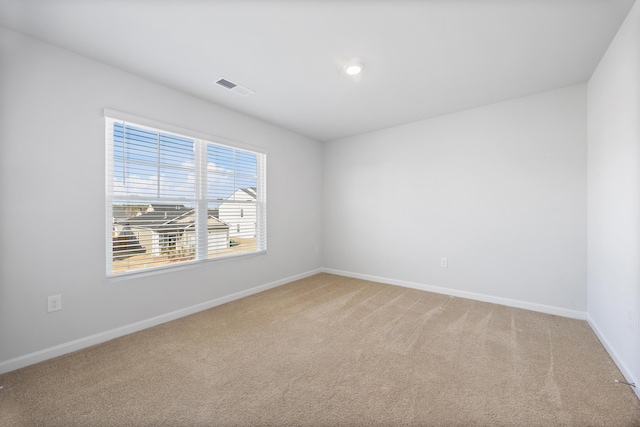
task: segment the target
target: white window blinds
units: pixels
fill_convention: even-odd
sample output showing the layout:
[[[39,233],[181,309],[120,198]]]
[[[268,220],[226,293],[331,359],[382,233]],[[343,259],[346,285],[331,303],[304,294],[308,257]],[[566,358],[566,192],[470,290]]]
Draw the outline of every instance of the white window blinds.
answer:
[[[111,276],[151,269],[168,268],[186,263],[266,251],[266,153],[215,143],[201,137],[188,136],[189,131],[175,132],[106,116],[107,176],[107,274]]]

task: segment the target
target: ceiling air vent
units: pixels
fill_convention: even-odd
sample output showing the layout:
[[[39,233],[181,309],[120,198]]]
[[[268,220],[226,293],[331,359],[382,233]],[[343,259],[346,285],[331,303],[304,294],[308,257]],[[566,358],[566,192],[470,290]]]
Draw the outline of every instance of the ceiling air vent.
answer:
[[[247,88],[234,83],[227,79],[223,78],[219,78],[215,83],[241,96],[245,97],[250,95],[255,92]]]

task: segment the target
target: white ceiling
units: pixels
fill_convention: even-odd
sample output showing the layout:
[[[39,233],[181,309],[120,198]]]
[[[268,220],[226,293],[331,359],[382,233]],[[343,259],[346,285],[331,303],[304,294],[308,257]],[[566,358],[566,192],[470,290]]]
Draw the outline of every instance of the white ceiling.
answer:
[[[587,81],[635,0],[315,0],[245,0],[223,1],[187,0],[0,0],[0,25],[40,39],[185,92],[322,141],[331,140]],[[213,83],[221,75],[256,92],[245,99]],[[341,69],[351,58],[359,58],[366,68],[358,80],[345,75]]]

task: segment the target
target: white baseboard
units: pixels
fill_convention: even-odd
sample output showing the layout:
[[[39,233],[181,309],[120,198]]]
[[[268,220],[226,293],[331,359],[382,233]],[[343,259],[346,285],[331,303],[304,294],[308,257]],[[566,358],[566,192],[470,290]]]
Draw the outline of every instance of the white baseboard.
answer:
[[[619,357],[591,316],[587,315],[587,321],[590,326],[606,350],[625,378],[627,382],[636,384],[636,387],[631,387],[640,400],[640,384],[637,379],[635,379],[631,372],[623,361]]]
[[[463,298],[486,302],[529,310],[571,318],[586,320],[586,312],[567,309],[559,307],[540,304],[517,300],[452,289],[412,282],[345,271],[327,268],[322,268],[323,272],[371,281],[395,285]]]
[[[255,287],[191,306],[127,325],[81,338],[41,350],[1,362],[0,363],[0,374],[8,372],[56,357],[126,335],[192,314],[273,288],[322,272],[322,269],[316,269]]]

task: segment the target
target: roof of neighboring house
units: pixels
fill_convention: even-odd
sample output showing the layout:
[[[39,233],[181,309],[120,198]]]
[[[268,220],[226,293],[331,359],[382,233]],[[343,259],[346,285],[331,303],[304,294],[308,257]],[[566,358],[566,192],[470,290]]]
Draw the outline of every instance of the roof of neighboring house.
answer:
[[[231,202],[232,203],[236,201],[248,201],[248,199],[244,199],[242,198],[248,196],[253,200],[257,199],[256,188],[252,187],[237,189],[236,191],[221,203],[222,204]]]
[[[195,210],[191,210],[190,212],[176,219],[176,220],[171,223],[180,226],[178,227],[189,228],[195,226]],[[208,221],[208,229],[217,228],[229,228],[229,225],[227,223],[212,215],[211,214],[211,210],[209,210]]]
[[[166,212],[173,212],[177,211],[188,210],[192,208],[188,208],[183,205],[173,204],[153,204],[153,203],[148,206],[147,212],[161,212],[159,211]]]
[[[249,187],[245,189],[240,189],[249,195],[254,198],[258,197],[257,196],[256,188],[254,187]]]
[[[225,222],[213,216],[209,215],[208,220],[208,230],[217,229],[223,229],[229,230],[229,225]],[[194,229],[195,225],[194,220],[186,223],[181,223],[181,225],[185,225],[184,229]]]
[[[112,215],[114,219],[119,219],[126,218],[125,208],[123,206],[115,205],[114,205],[112,209]]]
[[[183,206],[184,205],[179,205],[170,207],[166,205],[151,205],[153,210],[149,209],[148,211],[136,216],[128,218],[125,222],[129,225],[141,225],[143,224],[151,226],[161,226],[176,220],[194,210]]]
[[[171,231],[175,230],[186,229],[193,226],[195,222],[195,210],[192,208],[188,208],[182,205],[151,205],[148,211],[137,216],[131,217],[121,222],[124,226],[150,229],[156,231],[160,231],[164,230]],[[227,228],[230,226],[213,215],[216,210],[209,210],[208,215],[208,228]]]

